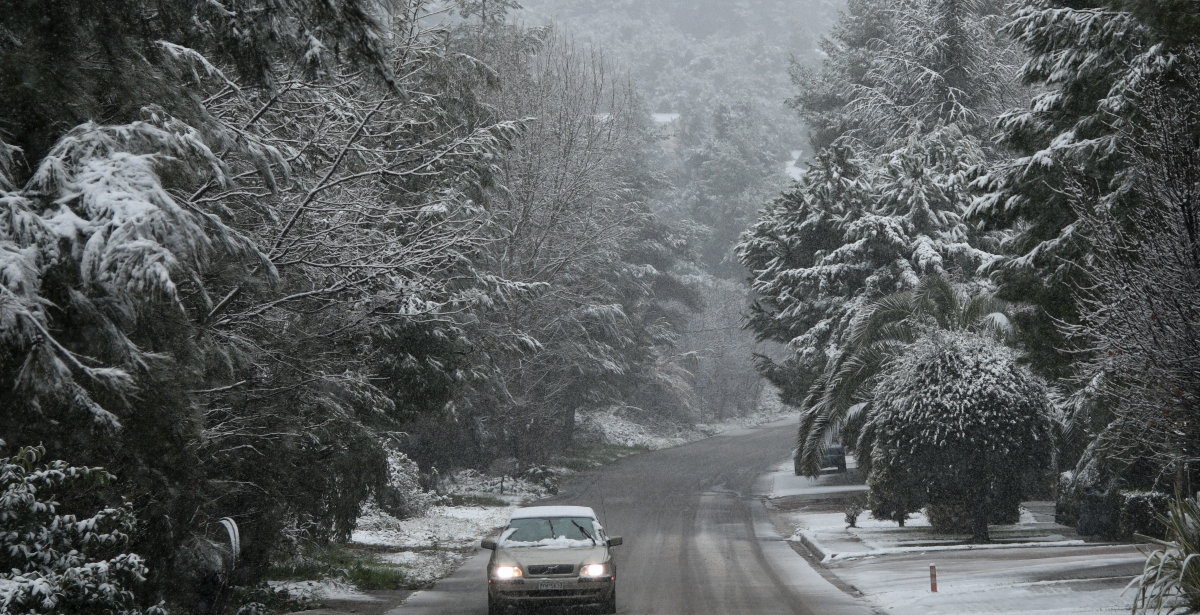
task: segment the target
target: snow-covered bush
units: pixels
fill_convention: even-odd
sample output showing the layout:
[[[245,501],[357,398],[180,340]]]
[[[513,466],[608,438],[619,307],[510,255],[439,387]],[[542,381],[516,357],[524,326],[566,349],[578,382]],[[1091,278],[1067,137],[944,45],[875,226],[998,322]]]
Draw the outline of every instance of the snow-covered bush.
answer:
[[[1049,462],[1052,447],[1049,416],[1050,404],[1042,384],[1016,363],[1013,352],[989,338],[965,332],[934,332],[917,341],[907,354],[895,361],[875,389],[873,417],[864,429],[859,448],[864,451],[872,495],[883,494],[882,501],[898,499],[910,506],[918,500],[933,506],[968,507],[973,513],[973,532],[977,541],[988,541],[987,521],[1019,507],[1025,475],[1044,468]]]
[[[1082,503],[1082,494],[1077,487],[1074,472],[1066,471],[1060,474],[1056,490],[1055,511],[1055,522],[1064,525],[1075,526],[1081,513]]]
[[[422,516],[430,505],[434,504],[437,496],[424,490],[420,483],[420,471],[417,463],[409,459],[407,455],[391,447],[385,447],[387,456],[388,478],[385,488],[377,496],[377,503],[382,510],[399,519]]]
[[[1165,538],[1167,528],[1162,520],[1169,516],[1171,504],[1175,501],[1174,496],[1163,492],[1145,491],[1126,491],[1121,493],[1121,507],[1119,515],[1119,525],[1120,537],[1127,540],[1139,535],[1155,538]]]
[[[857,527],[857,522],[859,515],[864,511],[861,505],[857,500],[853,500],[845,509],[845,522],[849,528]]]
[[[1137,593],[1134,600],[1133,613],[1172,613],[1178,609],[1194,612],[1200,608],[1200,563],[1192,562],[1200,556],[1200,502],[1196,496],[1170,503],[1167,520],[1165,540],[1150,538],[1149,542],[1159,547],[1147,557],[1143,573],[1132,580],[1128,587],[1137,587]]]
[[[121,552],[135,526],[135,519],[125,507],[105,508],[84,519],[60,512],[61,504],[54,498],[113,480],[112,476],[99,468],[73,467],[62,461],[43,462],[44,447],[20,448],[14,457],[0,458],[0,613],[29,615],[44,614],[62,615],[104,613],[127,615],[166,615],[161,607],[140,610],[131,587],[144,581],[147,570],[139,555]]]

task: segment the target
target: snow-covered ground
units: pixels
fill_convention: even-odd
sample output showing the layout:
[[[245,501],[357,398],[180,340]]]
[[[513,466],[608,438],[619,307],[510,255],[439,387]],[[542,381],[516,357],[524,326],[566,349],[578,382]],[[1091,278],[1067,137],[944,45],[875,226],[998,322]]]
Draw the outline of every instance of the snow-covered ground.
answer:
[[[422,586],[442,578],[457,568],[467,556],[473,553],[480,538],[506,523],[520,496],[513,495],[506,506],[433,506],[421,517],[399,520],[377,509],[369,509],[359,520],[358,525],[352,536],[352,543],[385,549],[378,556],[381,561],[401,566],[405,570],[410,586]]]
[[[616,407],[581,413],[578,418],[578,431],[606,443],[634,447],[643,447],[656,450],[688,443],[733,430],[764,424],[795,414],[795,410],[780,403],[773,391],[765,391],[760,401],[759,411],[748,415],[710,423],[697,423],[689,427],[668,425],[656,426],[637,422],[627,413]]]
[[[1011,613],[1055,615],[1129,612],[1133,592],[1124,593],[1124,589],[1133,574],[1138,573],[1145,558],[1128,544],[1079,547],[1044,547],[980,551],[924,552],[901,555],[879,556],[834,563],[829,566],[833,573],[865,594],[865,599],[883,612],[899,615],[982,613]],[[937,565],[938,592],[930,589],[929,567],[932,563]]]
[[[324,579],[317,581],[270,581],[269,585],[276,594],[301,603],[311,603],[326,600],[371,602],[377,599],[357,589],[353,584],[341,579]]]
[[[978,613],[1017,613],[1066,615],[1128,611],[1133,593],[1122,595],[1131,577],[1140,572],[1145,558],[1133,545],[1086,544],[1069,529],[1051,522],[1042,506],[1028,505],[1039,513],[1024,508],[1018,525],[992,527],[993,539],[1006,542],[986,545],[963,544],[963,538],[934,533],[922,513],[912,516],[901,529],[894,522],[873,520],[866,511],[857,519],[857,528],[847,528],[840,501],[853,496],[865,497],[866,485],[856,484],[852,474],[828,474],[816,480],[794,476],[788,461],[762,480],[776,526],[791,541],[804,542],[836,576],[858,590],[880,612],[899,615]],[[929,565],[937,564],[938,592],[931,592]]]

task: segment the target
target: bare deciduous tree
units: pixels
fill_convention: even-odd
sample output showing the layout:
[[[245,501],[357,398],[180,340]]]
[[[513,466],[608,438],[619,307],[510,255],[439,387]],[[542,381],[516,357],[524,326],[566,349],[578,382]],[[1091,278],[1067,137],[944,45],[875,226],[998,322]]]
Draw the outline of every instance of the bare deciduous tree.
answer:
[[[1093,243],[1095,258],[1078,265],[1090,275],[1080,303],[1081,325],[1064,327],[1065,331],[1087,342],[1087,357],[1080,367],[1081,391],[1073,397],[1074,427],[1096,426],[1094,446],[1114,461],[1126,463],[1149,458],[1161,473],[1160,478],[1178,486],[1187,464],[1200,460],[1200,241],[1197,225],[1200,191],[1200,74],[1184,55],[1178,79],[1187,81],[1190,98],[1182,101],[1169,95],[1161,82],[1148,83],[1136,97],[1141,121],[1122,124],[1136,190],[1136,210],[1116,212],[1112,201],[1096,201],[1083,195],[1103,193],[1077,184],[1067,190],[1082,229]]]

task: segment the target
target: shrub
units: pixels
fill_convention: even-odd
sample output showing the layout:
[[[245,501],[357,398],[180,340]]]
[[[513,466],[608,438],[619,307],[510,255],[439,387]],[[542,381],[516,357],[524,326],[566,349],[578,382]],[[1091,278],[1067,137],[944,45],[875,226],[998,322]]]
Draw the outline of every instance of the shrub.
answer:
[[[918,340],[905,355],[892,364],[875,389],[873,402],[877,407],[860,438],[859,447],[870,451],[868,486],[884,495],[876,501],[895,503],[911,510],[914,502],[963,508],[972,511],[974,541],[989,541],[987,523],[996,521],[1011,522],[1019,508],[1026,476],[1047,467],[1052,449],[1048,400],[1043,385],[1017,364],[1011,351],[993,340],[969,333],[937,332]]]
[[[926,508],[926,513],[931,525],[936,531],[948,533],[972,533],[976,510],[976,506],[950,505],[931,505]],[[1017,502],[1010,500],[990,507],[988,523],[996,525],[1007,525],[1019,522],[1020,516],[1020,508]]]
[[[1163,521],[1169,515],[1171,503],[1176,499],[1167,493],[1148,491],[1122,491],[1122,503],[1119,516],[1120,538],[1127,540],[1139,535],[1161,539],[1166,537],[1167,528]]]
[[[406,455],[390,445],[385,445],[388,473],[387,483],[379,492],[376,499],[379,508],[398,519],[404,519],[422,516],[438,497],[424,490],[421,484],[421,477],[418,465]]]
[[[100,468],[73,467],[62,461],[42,462],[46,450],[41,447],[20,448],[14,457],[0,458],[0,613],[75,615],[106,613],[117,615],[136,615],[142,613],[130,588],[144,581],[147,570],[138,554],[121,552],[135,526],[135,519],[125,506],[107,507],[86,518],[60,512],[61,504],[56,500],[67,493],[109,483],[114,477]],[[161,607],[145,609],[146,615],[166,615]]]
[[[873,519],[893,521],[903,528],[910,514],[919,510],[924,501],[924,494],[912,489],[901,481],[891,480],[887,472],[891,466],[876,463],[876,468],[868,476],[868,505]]]
[[[1169,511],[1165,520],[1165,539],[1147,538],[1148,542],[1159,547],[1148,555],[1143,573],[1130,582],[1130,587],[1137,587],[1133,605],[1133,613],[1170,613],[1183,606],[1193,612],[1200,609],[1200,528],[1200,503],[1197,495],[1193,497],[1172,502],[1168,506]]]
[[[856,500],[850,503],[845,510],[845,521],[848,527],[856,527],[857,519],[863,511],[863,509],[859,502]]]
[[[1058,486],[1055,501],[1055,522],[1066,526],[1075,527],[1079,520],[1082,508],[1083,496],[1081,490],[1077,489],[1073,471],[1066,471],[1060,474],[1058,481]]]
[[[932,527],[939,532],[950,533],[971,533],[974,516],[973,507],[946,505],[929,505],[926,509],[926,515]]]

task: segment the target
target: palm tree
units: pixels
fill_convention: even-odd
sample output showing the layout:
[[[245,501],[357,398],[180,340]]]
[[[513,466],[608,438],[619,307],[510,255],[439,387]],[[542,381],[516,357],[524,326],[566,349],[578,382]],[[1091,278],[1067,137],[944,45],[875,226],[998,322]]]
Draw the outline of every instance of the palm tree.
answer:
[[[987,293],[969,297],[939,276],[927,276],[913,289],[885,296],[867,305],[851,325],[845,349],[828,363],[822,374],[814,381],[801,405],[802,411],[798,433],[798,466],[807,476],[819,476],[822,457],[830,444],[839,439],[853,450],[859,429],[870,419],[872,391],[877,380],[887,370],[890,362],[930,329],[975,331],[1002,340],[1010,339],[1014,329],[1007,315],[1009,305]]]

